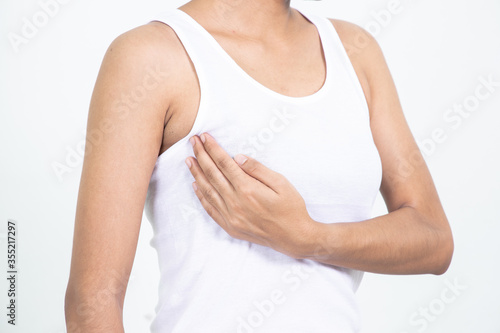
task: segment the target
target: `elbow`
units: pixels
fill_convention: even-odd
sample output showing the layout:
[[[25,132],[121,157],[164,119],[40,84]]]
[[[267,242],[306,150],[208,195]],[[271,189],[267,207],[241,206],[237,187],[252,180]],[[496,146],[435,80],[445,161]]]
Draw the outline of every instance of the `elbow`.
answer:
[[[75,302],[75,293],[73,289],[68,285],[65,292],[64,305],[65,315],[68,316],[71,310],[74,306]]]
[[[442,275],[447,271],[451,264],[452,259],[454,250],[454,243],[452,234],[451,229],[448,228],[447,230],[440,233],[439,238],[437,249],[436,248],[435,265],[434,269],[431,274],[438,275]]]
[[[65,295],[64,302],[64,311],[66,323],[74,323],[81,319],[81,311],[82,297],[78,295],[75,289],[68,285]]]
[[[64,312],[68,333],[73,332],[79,332],[78,328],[85,328],[87,332],[95,332],[90,329],[99,329],[121,327],[122,323],[122,313],[124,296],[120,288],[115,288],[109,287],[101,288],[93,287],[83,291],[81,287],[73,286],[70,282],[66,290],[64,301]],[[122,332],[114,329],[107,332]]]
[[[79,325],[78,306],[78,302],[76,298],[75,293],[70,287],[67,287],[64,300],[64,314],[65,318],[66,326],[68,333],[75,332],[75,328]]]

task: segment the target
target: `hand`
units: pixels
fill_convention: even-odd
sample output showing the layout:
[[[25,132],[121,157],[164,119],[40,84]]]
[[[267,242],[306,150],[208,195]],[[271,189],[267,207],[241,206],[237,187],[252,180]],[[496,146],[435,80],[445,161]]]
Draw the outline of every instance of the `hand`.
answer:
[[[295,258],[300,258],[301,250],[306,247],[313,247],[314,231],[319,222],[312,220],[306,209],[305,201],[291,183],[281,174],[266,167],[253,158],[239,154],[233,159],[217,143],[213,137],[204,132],[200,137],[194,136],[190,139],[196,159],[188,156],[186,163],[195,179],[193,187],[197,196],[207,213],[232,237],[270,247],[278,251]]]

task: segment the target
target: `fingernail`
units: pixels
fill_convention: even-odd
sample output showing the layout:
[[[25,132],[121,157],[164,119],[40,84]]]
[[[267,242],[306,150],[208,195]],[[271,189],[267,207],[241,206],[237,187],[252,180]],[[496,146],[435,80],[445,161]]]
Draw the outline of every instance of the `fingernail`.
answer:
[[[195,143],[195,141],[194,137],[191,137],[189,140],[192,146],[194,147]]]
[[[191,169],[192,163],[188,157],[185,161],[185,162],[189,169],[190,167]]]
[[[196,182],[194,182],[193,181],[192,186],[195,192],[196,191],[197,191],[198,188]]]
[[[205,143],[206,140],[205,135],[206,134],[201,134],[200,138],[203,143]]]
[[[248,158],[241,154],[237,154],[239,155],[236,155],[234,159],[235,159],[236,162],[240,165],[241,165],[246,162]]]

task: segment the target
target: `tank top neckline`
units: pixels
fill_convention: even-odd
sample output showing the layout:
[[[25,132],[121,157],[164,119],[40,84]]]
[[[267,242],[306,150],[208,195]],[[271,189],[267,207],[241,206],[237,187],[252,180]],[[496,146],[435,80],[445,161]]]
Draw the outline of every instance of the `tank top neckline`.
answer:
[[[275,91],[259,82],[239,66],[236,62],[207,30],[191,16],[179,8],[175,8],[174,12],[180,13],[178,14],[193,25],[199,32],[205,36],[214,49],[238,72],[250,83],[265,93],[286,102],[298,102],[302,103],[315,101],[325,95],[330,86],[332,65],[331,60],[332,55],[326,42],[327,38],[326,33],[313,17],[294,7],[303,17],[314,25],[319,35],[325,61],[325,69],[326,75],[322,86],[314,93],[304,96],[288,96]]]

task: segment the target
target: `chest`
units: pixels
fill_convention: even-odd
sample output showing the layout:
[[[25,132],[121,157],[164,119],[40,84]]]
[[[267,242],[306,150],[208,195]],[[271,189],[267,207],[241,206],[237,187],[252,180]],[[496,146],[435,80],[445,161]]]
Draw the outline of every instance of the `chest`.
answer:
[[[219,37],[218,41],[237,65],[241,75],[246,75],[259,84],[273,91],[286,96],[305,96],[310,95],[321,89],[326,77],[326,66],[323,52],[318,41],[311,40],[298,43],[292,48],[279,51],[268,49],[259,44],[243,43],[223,37]],[[179,60],[176,72],[176,92],[166,117],[161,153],[188,134],[193,125],[197,115],[200,101],[200,90],[199,81],[195,69],[187,55]]]

